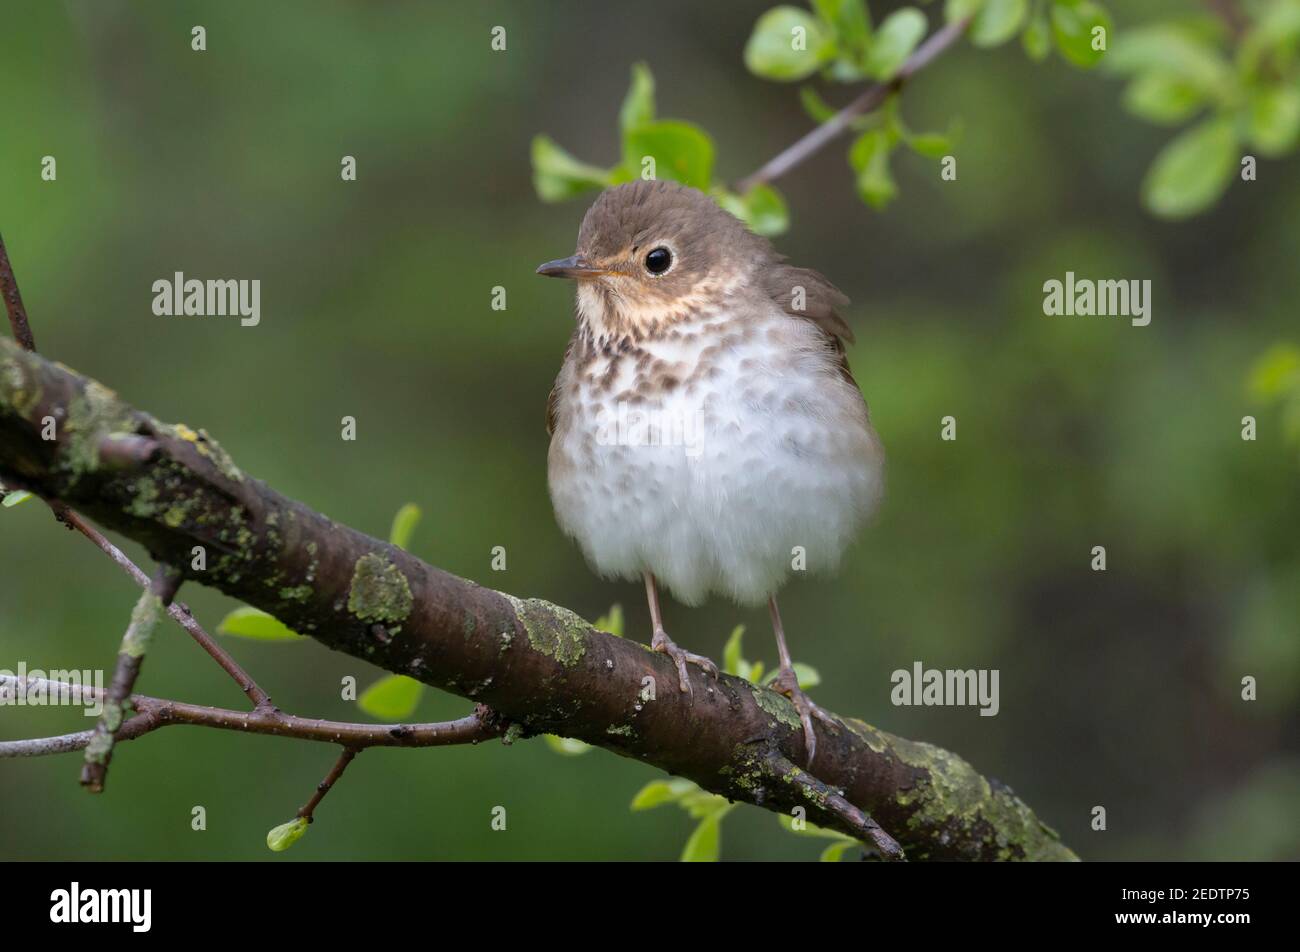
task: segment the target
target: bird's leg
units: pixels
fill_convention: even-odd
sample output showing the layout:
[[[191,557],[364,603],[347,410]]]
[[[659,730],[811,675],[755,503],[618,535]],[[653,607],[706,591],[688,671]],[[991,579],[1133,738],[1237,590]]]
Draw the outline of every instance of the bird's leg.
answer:
[[[770,614],[779,652],[779,671],[771,686],[780,693],[790,698],[800,716],[807,752],[807,766],[811,768],[816,753],[816,737],[811,719],[815,717],[833,727],[837,723],[835,717],[810,700],[799,686],[785,639],[775,594],[769,600]]]
[[[677,646],[668,636],[663,626],[655,578],[653,573],[644,573],[647,596],[653,628],[651,647],[656,651],[667,654],[674,662],[678,672],[680,690],[684,693],[690,693],[691,689],[686,668],[687,663],[697,665],[717,679],[719,675],[718,667],[706,657],[688,652]]]

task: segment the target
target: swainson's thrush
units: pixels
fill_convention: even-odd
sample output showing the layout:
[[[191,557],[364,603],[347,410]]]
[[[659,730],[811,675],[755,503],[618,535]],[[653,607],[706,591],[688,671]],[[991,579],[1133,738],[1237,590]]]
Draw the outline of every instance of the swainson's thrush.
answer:
[[[644,580],[653,626],[652,646],[675,660],[682,692],[691,690],[687,663],[718,675],[711,660],[679,649],[663,628],[657,581],[690,606],[716,591],[746,605],[768,602],[781,663],[774,687],[791,698],[800,714],[810,766],[817,746],[812,717],[830,720],[797,685],[775,597],[792,568],[831,569],[883,493],[883,451],[843,352],[853,333],[839,312],[848,300],[817,271],[789,266],[770,244],[699,191],[664,181],[640,181],[606,190],[583,219],[574,256],[540,265],[538,274],[577,279],[577,324],[548,404],[550,492],[559,523],[602,576]]]

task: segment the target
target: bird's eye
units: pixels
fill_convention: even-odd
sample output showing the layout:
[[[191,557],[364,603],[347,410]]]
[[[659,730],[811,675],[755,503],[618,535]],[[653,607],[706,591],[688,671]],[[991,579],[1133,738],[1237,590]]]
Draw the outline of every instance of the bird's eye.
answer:
[[[652,275],[661,275],[669,269],[672,263],[672,254],[666,247],[657,247],[647,253],[645,260],[645,267]]]

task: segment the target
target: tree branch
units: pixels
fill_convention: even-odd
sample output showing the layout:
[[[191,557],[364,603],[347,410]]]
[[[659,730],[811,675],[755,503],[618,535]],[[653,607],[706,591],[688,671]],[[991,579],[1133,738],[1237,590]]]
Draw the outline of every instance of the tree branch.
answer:
[[[91,792],[102,793],[117,734],[128,711],[125,705],[131,694],[160,617],[166,606],[170,604],[180,584],[180,575],[160,563],[145,592],[140,597],[133,611],[118,654],[112,679],[104,698],[102,711],[85,749],[85,759],[81,773],[81,785]]]
[[[736,191],[742,195],[757,185],[769,183],[789,172],[828,144],[849,128],[854,120],[878,108],[893,94],[901,90],[907,81],[953,45],[964,34],[970,23],[970,18],[953,21],[937,31],[918,47],[891,80],[873,85],[833,116],[788,147],[757,170],[737,183]]]
[[[257,709],[273,708],[271,698],[221,645],[207,633],[197,621],[186,604],[173,601],[165,607],[168,615],[182,627],[236,683]],[[150,578],[110,541],[74,513],[64,508],[60,512],[56,508],[56,513],[60,519],[81,533],[104,552],[143,588],[149,587]]]
[[[672,661],[641,644],[598,631],[565,608],[484,588],[420,561],[396,547],[340,525],[242,472],[222,447],[201,430],[163,423],[128,405],[106,386],[0,340],[0,474],[73,507],[145,546],[155,560],[179,567],[185,576],[271,613],[290,627],[330,647],[461,696],[488,703],[527,735],[545,732],[574,737],[693,780],[708,790],[775,811],[804,807],[826,825],[854,837],[873,838],[835,798],[874,816],[915,859],[1071,859],[1076,858],[1008,787],[986,780],[957,755],[846,719],[843,731],[820,726],[813,784],[775,778],[773,760],[806,761],[799,719],[788,698],[726,674],[716,682],[692,669],[693,693],[679,693]],[[159,451],[131,468],[106,465],[97,449],[105,439],[126,437],[154,439]],[[214,726],[281,734],[280,721],[254,710]],[[186,705],[168,701],[152,713],[167,723],[188,723]],[[194,570],[190,552],[197,545],[207,550],[206,570]],[[42,420],[58,420],[55,440],[41,440]],[[647,679],[662,688],[649,703],[640,699]],[[377,623],[391,634],[386,642],[372,636]]]
[[[30,351],[35,351],[35,342],[28,321],[26,313],[2,236],[0,236],[0,295],[4,298],[6,309],[14,335],[23,348]]]
[[[328,774],[317,786],[311,797],[298,812],[296,816],[305,820],[309,823],[313,822],[315,809],[324,797],[333,787],[347,767],[359,752],[360,748],[350,747],[345,747]]]
[[[168,600],[165,607],[168,614],[233,678],[256,708],[271,708],[271,699],[243,669],[228,652],[206,633],[193,617],[187,606]],[[3,239],[0,235],[0,295],[4,298],[8,317],[15,337],[24,350],[35,353],[35,343]],[[100,533],[60,502],[45,500],[60,522],[78,531],[133,577],[140,587],[148,588],[151,580],[130,559]],[[159,453],[159,445],[154,441],[136,436],[124,436],[119,439],[106,440],[97,449],[105,467],[127,469],[147,462]]]
[[[135,694],[129,698],[134,715],[124,720],[116,736],[119,741],[135,739],[167,726],[186,725],[342,745],[355,751],[372,747],[404,747],[417,748],[473,744],[503,735],[509,723],[484,705],[477,705],[473,714],[453,721],[410,724],[377,724],[344,722],[307,718],[270,710],[236,711]],[[95,735],[94,729],[51,737],[0,742],[0,759],[41,756],[85,749]],[[103,698],[103,693],[86,687],[43,679],[0,674],[0,691],[12,696],[33,689],[65,692],[70,704]]]

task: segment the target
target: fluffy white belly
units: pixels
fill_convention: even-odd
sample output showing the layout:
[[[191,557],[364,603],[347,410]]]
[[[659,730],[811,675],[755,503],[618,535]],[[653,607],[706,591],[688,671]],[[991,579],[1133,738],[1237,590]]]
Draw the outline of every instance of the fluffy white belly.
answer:
[[[658,372],[671,371],[681,382],[667,391],[646,385],[647,371],[632,357],[598,357],[589,371],[561,376],[559,419],[549,456],[550,489],[559,524],[577,540],[595,569],[606,576],[636,579],[649,570],[688,606],[717,591],[747,605],[761,603],[778,589],[791,571],[832,569],[881,495],[883,456],[860,393],[840,372],[822,339],[805,323],[781,314],[766,325],[751,321],[723,347],[701,354],[717,334],[646,344]]]

